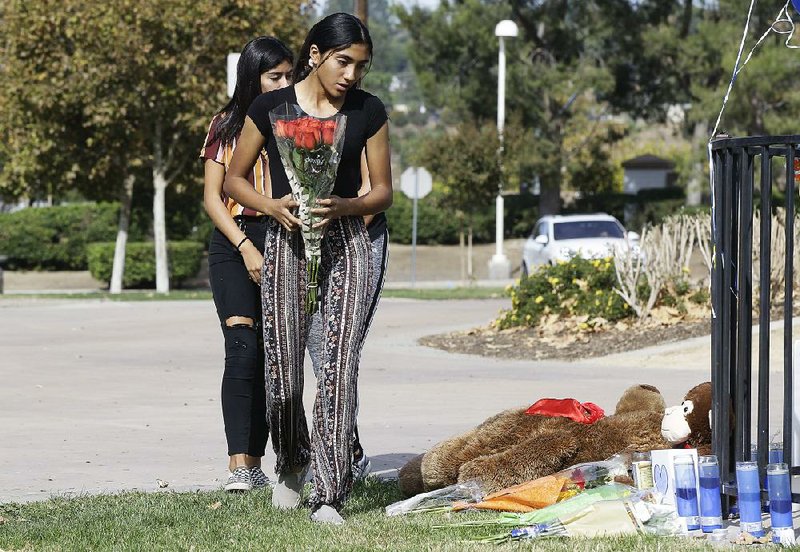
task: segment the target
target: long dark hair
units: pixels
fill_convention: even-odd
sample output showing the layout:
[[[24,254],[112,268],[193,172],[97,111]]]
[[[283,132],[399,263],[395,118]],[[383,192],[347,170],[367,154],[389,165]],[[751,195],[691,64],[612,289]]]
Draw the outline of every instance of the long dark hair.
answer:
[[[343,50],[355,44],[362,44],[367,45],[371,59],[373,48],[372,39],[366,26],[355,16],[345,13],[334,13],[322,19],[313,26],[309,32],[302,47],[293,71],[293,82],[297,83],[304,79],[313,69],[309,66],[310,52],[310,47],[315,44],[321,53]]]
[[[260,75],[285,61],[293,63],[293,53],[277,38],[269,36],[262,36],[249,41],[243,49],[237,65],[237,77],[234,93],[228,104],[219,111],[221,118],[216,128],[215,136],[211,136],[211,141],[218,139],[223,143],[232,141],[243,127],[246,114],[252,102],[261,92]]]

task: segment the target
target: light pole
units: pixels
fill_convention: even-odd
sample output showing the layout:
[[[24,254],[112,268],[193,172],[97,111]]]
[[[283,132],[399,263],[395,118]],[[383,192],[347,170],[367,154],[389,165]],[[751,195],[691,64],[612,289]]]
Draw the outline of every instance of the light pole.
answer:
[[[518,27],[512,20],[503,20],[496,25],[495,33],[499,40],[498,79],[497,127],[500,146],[498,153],[501,169],[500,173],[502,178],[503,136],[505,116],[505,77],[506,67],[504,38],[518,37]],[[496,252],[489,262],[489,278],[494,280],[501,279],[506,279],[510,277],[510,262],[503,252],[504,212],[504,201],[501,193],[503,184],[502,179],[498,186],[498,193],[496,199]]]

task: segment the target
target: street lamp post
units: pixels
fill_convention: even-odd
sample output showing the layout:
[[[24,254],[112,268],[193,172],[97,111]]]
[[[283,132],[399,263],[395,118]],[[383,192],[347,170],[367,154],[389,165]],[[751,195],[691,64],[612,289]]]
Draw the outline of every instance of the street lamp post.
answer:
[[[512,20],[503,20],[496,25],[495,33],[499,40],[498,79],[497,127],[500,146],[498,153],[502,176],[503,135],[505,118],[505,77],[506,67],[504,38],[518,37],[518,27]],[[498,193],[496,199],[496,252],[489,262],[489,277],[494,280],[501,279],[506,279],[510,277],[510,263],[503,251],[504,213],[504,201],[501,193],[503,184],[502,179],[498,186]]]

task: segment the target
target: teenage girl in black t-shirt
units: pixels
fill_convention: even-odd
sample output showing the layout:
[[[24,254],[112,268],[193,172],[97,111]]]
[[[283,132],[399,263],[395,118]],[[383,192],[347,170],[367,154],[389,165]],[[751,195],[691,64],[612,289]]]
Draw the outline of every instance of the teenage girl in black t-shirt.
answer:
[[[384,212],[392,203],[390,156],[386,110],[378,98],[354,87],[368,69],[372,56],[372,42],[367,28],[353,15],[338,13],[324,18],[310,30],[295,66],[294,86],[262,95],[253,102],[226,177],[225,190],[244,205],[263,204],[275,218],[266,235],[262,289],[267,375],[268,409],[277,461],[278,483],[273,493],[273,505],[284,508],[298,507],[303,474],[310,460],[313,469],[312,520],[327,523],[343,523],[339,512],[352,486],[351,454],[357,402],[357,373],[364,323],[369,311],[370,247],[363,216]],[[318,380],[312,434],[309,438],[302,401],[303,361],[310,316],[305,313],[306,265],[298,220],[292,213],[291,189],[278,153],[268,115],[271,110],[285,103],[296,104],[307,114],[323,119],[342,112],[347,118],[345,137],[332,197],[319,201],[312,212],[323,219],[317,226],[325,229],[320,276],[322,317],[324,321],[323,374]],[[258,197],[244,179],[265,144],[268,153],[273,198]],[[371,190],[360,197],[362,151],[366,152]]]

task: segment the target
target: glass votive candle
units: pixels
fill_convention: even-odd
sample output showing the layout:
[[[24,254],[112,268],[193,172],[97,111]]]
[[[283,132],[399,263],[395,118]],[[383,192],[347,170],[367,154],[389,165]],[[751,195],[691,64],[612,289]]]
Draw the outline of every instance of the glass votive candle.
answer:
[[[675,488],[676,502],[678,515],[685,524],[688,531],[701,529],[697,495],[697,482],[695,476],[694,458],[690,455],[680,455],[675,457],[673,461],[674,465]]]
[[[716,529],[722,529],[721,490],[719,465],[716,455],[708,455],[706,456],[700,456],[698,469],[699,473],[700,491],[699,503],[700,511],[700,522],[703,533],[711,533]]]
[[[767,467],[767,477],[769,485],[769,500],[770,514],[774,543],[785,544],[794,544],[794,535],[792,513],[791,483],[787,463],[770,463]]]
[[[761,518],[761,500],[758,467],[756,462],[736,462],[736,469],[737,491],[741,530],[750,534],[755,537],[760,537],[764,535],[764,531]]]
[[[784,463],[783,448],[783,442],[774,442],[769,444],[768,463],[771,464]]]
[[[631,462],[634,484],[637,489],[648,489],[653,487],[653,480],[651,456],[649,452],[634,452],[632,456],[632,462]]]

